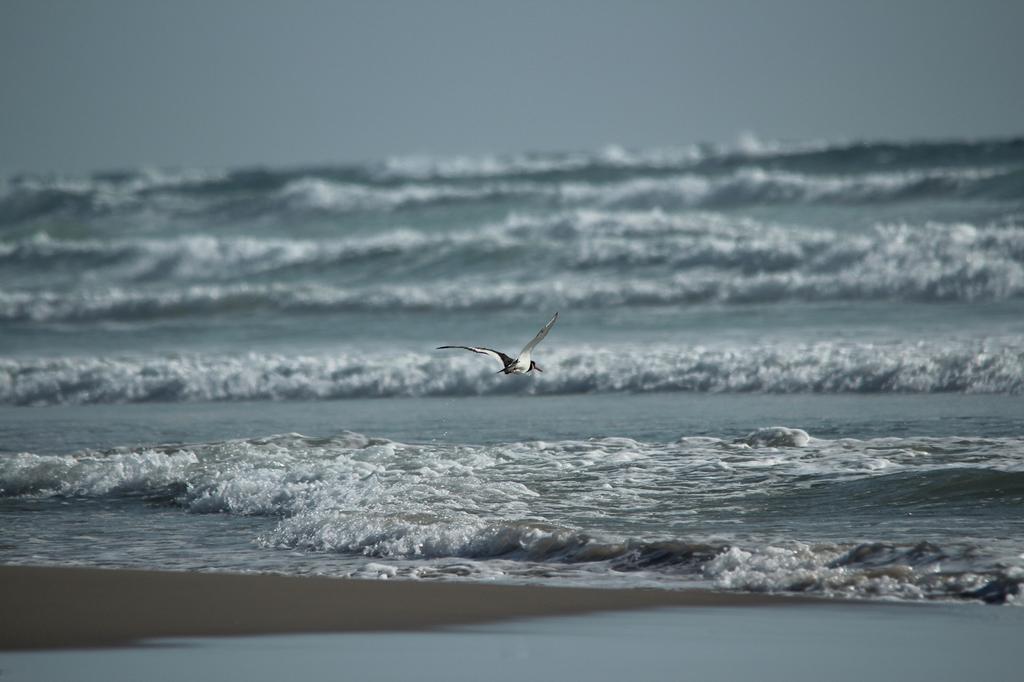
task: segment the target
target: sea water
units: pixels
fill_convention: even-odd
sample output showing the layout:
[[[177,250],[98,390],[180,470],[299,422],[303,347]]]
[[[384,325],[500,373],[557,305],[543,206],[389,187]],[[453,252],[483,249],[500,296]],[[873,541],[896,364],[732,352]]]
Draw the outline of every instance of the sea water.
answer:
[[[0,180],[0,562],[246,571],[428,580],[473,580],[808,593],[839,597],[1016,601],[1024,575],[1024,140],[946,142],[754,144],[464,158],[409,158],[333,167],[157,170],[14,176]],[[533,356],[544,372],[505,377],[489,358],[436,345],[484,345],[514,355],[557,310],[561,319]]]

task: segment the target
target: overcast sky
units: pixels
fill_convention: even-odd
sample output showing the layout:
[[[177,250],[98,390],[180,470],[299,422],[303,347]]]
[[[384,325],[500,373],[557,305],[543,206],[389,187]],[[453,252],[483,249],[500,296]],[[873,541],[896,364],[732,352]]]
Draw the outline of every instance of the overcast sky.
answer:
[[[1024,1],[969,0],[680,2],[562,0],[377,2],[164,0],[0,0],[0,171],[77,171],[146,165],[204,167],[344,162],[408,154],[468,154],[592,149],[615,143],[634,148],[732,140],[747,130],[765,139],[887,139],[1001,136],[1024,134]]]

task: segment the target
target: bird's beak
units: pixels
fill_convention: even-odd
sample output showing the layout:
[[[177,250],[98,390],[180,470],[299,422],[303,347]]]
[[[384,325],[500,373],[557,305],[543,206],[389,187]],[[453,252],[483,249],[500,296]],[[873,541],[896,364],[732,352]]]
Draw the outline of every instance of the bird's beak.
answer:
[[[533,370],[534,369],[539,372],[543,373],[543,371],[539,366],[539,365],[534,364]]]

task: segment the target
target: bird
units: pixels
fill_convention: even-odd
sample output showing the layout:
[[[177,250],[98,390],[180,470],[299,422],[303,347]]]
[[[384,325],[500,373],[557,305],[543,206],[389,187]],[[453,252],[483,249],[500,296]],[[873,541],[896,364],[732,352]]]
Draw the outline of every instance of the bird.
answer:
[[[511,374],[523,374],[534,371],[544,372],[532,359],[532,351],[547,335],[558,319],[558,311],[550,320],[520,352],[517,358],[513,358],[506,354],[489,348],[448,345],[437,347],[437,349],[462,349],[492,357],[502,363],[503,368],[496,373]]]

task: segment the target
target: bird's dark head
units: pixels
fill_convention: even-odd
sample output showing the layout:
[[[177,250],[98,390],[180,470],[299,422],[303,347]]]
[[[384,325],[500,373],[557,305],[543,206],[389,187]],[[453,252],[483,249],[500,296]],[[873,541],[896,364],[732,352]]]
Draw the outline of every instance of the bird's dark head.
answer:
[[[536,363],[536,362],[531,360],[530,366],[529,370],[526,371],[530,372],[535,370],[538,372],[543,372],[543,371]]]

